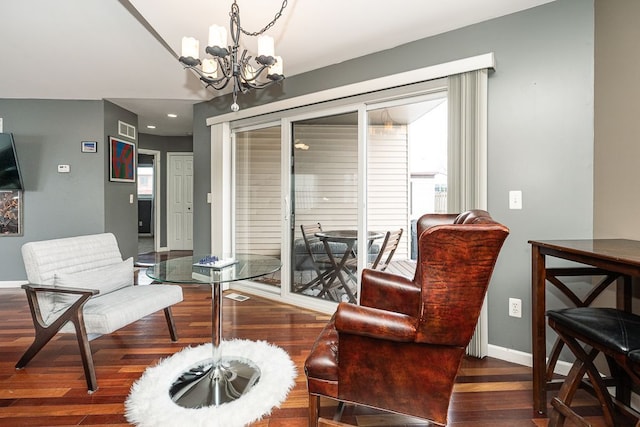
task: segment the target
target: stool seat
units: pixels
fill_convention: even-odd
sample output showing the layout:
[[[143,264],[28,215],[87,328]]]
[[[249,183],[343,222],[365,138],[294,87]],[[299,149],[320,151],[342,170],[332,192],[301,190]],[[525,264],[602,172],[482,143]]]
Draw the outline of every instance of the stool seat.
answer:
[[[582,383],[586,373],[601,405],[606,424],[611,427],[618,425],[614,417],[614,405],[601,374],[594,364],[595,358],[601,353],[605,355],[612,378],[616,384],[616,398],[619,403],[629,406],[629,383],[640,384],[640,316],[612,308],[579,307],[557,310],[551,310],[547,312],[549,324],[558,334],[560,339],[577,358],[558,393],[551,402],[554,411],[550,414],[549,427],[563,426],[566,418],[582,426],[589,424],[570,407],[575,393]]]
[[[611,308],[581,307],[550,311],[547,314],[549,318],[571,329],[584,337],[597,342],[619,353],[627,354],[631,351],[636,350],[640,351],[640,316]],[[634,357],[640,358],[640,352]]]

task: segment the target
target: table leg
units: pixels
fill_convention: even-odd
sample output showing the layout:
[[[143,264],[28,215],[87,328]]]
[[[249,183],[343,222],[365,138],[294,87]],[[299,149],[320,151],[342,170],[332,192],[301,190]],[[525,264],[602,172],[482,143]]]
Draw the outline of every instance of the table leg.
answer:
[[[212,283],[212,344],[213,350],[212,357],[198,362],[182,374],[171,386],[169,393],[173,401],[180,406],[188,408],[198,408],[210,406],[216,406],[236,400],[252,388],[260,380],[261,372],[258,366],[248,359],[231,356],[222,356],[220,352],[220,344],[222,336],[222,287],[220,283]]]
[[[633,298],[632,289],[632,277],[627,275],[623,275],[617,279],[616,288],[616,305],[617,309],[622,310],[628,312],[632,312],[632,302]]]
[[[533,245],[532,248],[532,332],[533,392],[534,410],[539,414],[545,415],[547,410],[546,403],[546,331],[545,312],[546,308],[545,296],[546,276],[545,257],[540,251],[539,246]]]

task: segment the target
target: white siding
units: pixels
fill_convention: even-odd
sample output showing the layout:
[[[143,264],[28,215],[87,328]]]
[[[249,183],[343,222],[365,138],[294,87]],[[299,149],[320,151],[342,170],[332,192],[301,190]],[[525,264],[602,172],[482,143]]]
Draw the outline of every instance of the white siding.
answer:
[[[357,127],[349,125],[300,125],[294,127],[294,139],[307,145],[308,150],[294,149],[295,174],[294,179],[295,234],[293,239],[300,239],[300,225],[319,222],[324,229],[355,229],[357,225]],[[281,200],[280,173],[280,127],[236,133],[236,219],[235,238],[236,251],[280,255]],[[408,151],[406,126],[395,126],[391,129],[371,129],[369,133],[368,220],[370,230],[383,232],[400,228],[404,229],[402,240],[396,254],[397,259],[408,258],[410,237]]]
[[[294,140],[305,144],[309,149],[294,149],[295,174],[294,179],[296,227],[295,238],[301,238],[299,225],[320,222],[324,230],[337,229],[355,229],[357,225],[357,127],[349,125],[303,125],[299,124],[294,126]]]
[[[236,133],[236,148],[235,159],[236,165],[235,230],[235,244],[237,253],[254,253],[268,255],[280,256],[281,248],[281,204],[280,133],[280,126],[270,128]]]
[[[370,230],[383,232],[403,228],[403,234],[393,259],[409,259],[410,224],[409,219],[409,170],[407,126],[370,126],[368,134],[368,198],[367,202],[368,214],[368,226]]]

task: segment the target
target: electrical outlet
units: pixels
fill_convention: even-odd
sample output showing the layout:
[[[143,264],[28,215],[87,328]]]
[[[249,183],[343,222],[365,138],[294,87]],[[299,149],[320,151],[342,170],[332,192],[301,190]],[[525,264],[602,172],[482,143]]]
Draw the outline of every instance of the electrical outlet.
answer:
[[[514,317],[521,318],[522,316],[522,311],[521,300],[516,298],[509,298],[509,316]]]

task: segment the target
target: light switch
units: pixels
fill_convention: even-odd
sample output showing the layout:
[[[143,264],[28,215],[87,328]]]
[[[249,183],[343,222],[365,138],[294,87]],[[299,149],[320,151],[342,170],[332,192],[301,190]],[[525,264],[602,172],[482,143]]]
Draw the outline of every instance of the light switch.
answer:
[[[69,173],[70,171],[70,166],[68,165],[58,165],[58,172],[61,173]]]
[[[129,203],[132,204],[134,203],[134,194],[130,194],[129,197]]]
[[[212,193],[207,193],[207,203],[210,203],[208,204],[212,203]]]
[[[518,190],[519,191],[509,191],[509,209],[519,210],[522,209],[522,192]]]

